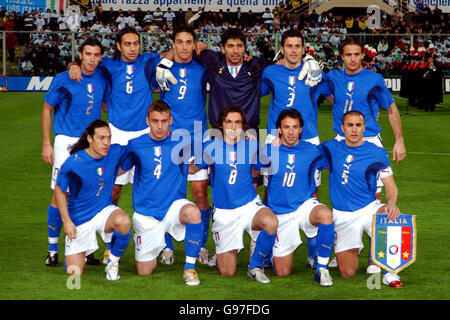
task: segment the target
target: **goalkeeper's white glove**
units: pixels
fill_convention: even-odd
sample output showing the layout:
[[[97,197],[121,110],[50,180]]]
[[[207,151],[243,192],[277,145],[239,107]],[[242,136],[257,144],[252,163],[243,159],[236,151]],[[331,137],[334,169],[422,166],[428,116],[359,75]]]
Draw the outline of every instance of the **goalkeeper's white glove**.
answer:
[[[298,76],[298,78],[300,81],[304,79],[306,75],[305,84],[311,87],[313,87],[317,85],[321,82],[322,78],[322,74],[320,65],[319,64],[312,56],[308,55],[307,54],[303,60],[303,66]]]
[[[169,82],[173,84],[177,84],[177,80],[176,79],[170,71],[169,69],[173,64],[173,62],[165,58],[164,57],[158,65],[156,71],[156,80],[158,84],[163,91],[170,91]]]

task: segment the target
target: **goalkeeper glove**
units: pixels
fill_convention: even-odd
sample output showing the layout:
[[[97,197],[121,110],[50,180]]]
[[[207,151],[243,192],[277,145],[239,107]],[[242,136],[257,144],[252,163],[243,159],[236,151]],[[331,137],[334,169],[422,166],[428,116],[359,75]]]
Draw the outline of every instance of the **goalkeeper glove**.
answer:
[[[156,80],[158,84],[163,91],[170,91],[169,82],[173,84],[177,84],[177,80],[176,79],[170,71],[169,69],[173,64],[173,62],[167,59],[163,58],[159,64],[158,65],[156,71]]]
[[[301,82],[306,76],[305,83],[305,84],[311,87],[313,87],[317,85],[321,82],[322,78],[322,74],[320,65],[319,64],[312,56],[308,55],[307,54],[303,60],[304,63],[302,68],[298,76],[298,78]]]

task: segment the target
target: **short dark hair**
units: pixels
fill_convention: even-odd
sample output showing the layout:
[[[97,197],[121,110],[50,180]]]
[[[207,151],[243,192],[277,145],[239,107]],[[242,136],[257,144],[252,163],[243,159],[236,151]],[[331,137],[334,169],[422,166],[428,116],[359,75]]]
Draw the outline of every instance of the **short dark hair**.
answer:
[[[244,111],[241,107],[237,105],[231,104],[232,105],[228,105],[221,110],[218,116],[218,119],[216,125],[216,129],[220,130],[224,135],[223,128],[223,123],[228,114],[233,112],[240,113],[242,120],[242,129],[245,131],[249,129],[250,127],[248,123],[247,124],[246,116]]]
[[[342,123],[344,123],[345,118],[350,115],[357,115],[361,116],[364,120],[364,124],[365,122],[365,118],[363,114],[359,111],[355,110],[351,110],[351,111],[346,112],[344,115],[342,119]]]
[[[164,112],[168,112],[169,114],[171,113],[171,109],[170,107],[165,101],[161,100],[156,100],[150,105],[147,111],[147,115],[149,115],[151,111]]]
[[[84,47],[88,45],[91,46],[95,47],[96,46],[100,47],[101,52],[102,56],[104,52],[104,48],[102,44],[97,38],[89,37],[88,37],[81,45],[79,48],[79,52],[82,53],[84,49]]]
[[[297,37],[301,39],[302,45],[302,47],[304,43],[302,34],[298,30],[294,29],[290,29],[286,31],[282,34],[281,43],[282,48],[286,39],[286,38],[291,37]]]
[[[284,119],[288,117],[294,119],[298,119],[300,124],[300,127],[303,128],[304,122],[302,116],[298,110],[292,108],[290,109],[286,109],[281,112],[280,113],[277,119],[276,124],[276,128],[281,128],[281,123]]]
[[[361,50],[361,54],[363,52],[364,48],[363,44],[361,42],[358,37],[347,36],[341,43],[339,47],[339,52],[342,56],[344,48],[344,47],[348,45],[356,45],[360,46]]]
[[[237,39],[242,41],[245,47],[246,45],[246,38],[242,31],[236,28],[229,28],[221,34],[221,45],[224,46],[229,39]]]
[[[176,28],[175,29],[172,35],[172,40],[175,41],[176,35],[179,33],[184,32],[188,33],[192,35],[194,41],[196,41],[196,35],[193,29],[193,28],[190,27],[186,25],[181,25]]]

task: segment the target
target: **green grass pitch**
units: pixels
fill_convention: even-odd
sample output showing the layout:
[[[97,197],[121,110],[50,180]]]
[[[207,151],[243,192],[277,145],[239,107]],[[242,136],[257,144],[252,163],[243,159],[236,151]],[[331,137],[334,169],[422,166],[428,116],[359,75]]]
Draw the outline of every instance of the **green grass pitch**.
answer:
[[[271,284],[263,285],[246,279],[248,256],[248,247],[241,252],[236,276],[229,278],[221,277],[215,269],[199,264],[197,268],[202,284],[198,287],[187,287],[181,278],[184,260],[184,246],[182,242],[175,244],[175,264],[171,266],[159,265],[152,276],[141,277],[136,274],[134,260],[134,245],[132,241],[120,262],[121,280],[114,282],[106,282],[102,266],[87,266],[84,274],[80,281],[80,289],[68,289],[68,278],[62,267],[54,268],[45,267],[44,262],[47,251],[47,239],[46,210],[51,198],[50,180],[51,168],[41,160],[41,144],[40,119],[44,93],[0,93],[0,175],[1,179],[0,200],[0,299],[5,300],[132,300],[334,300],[448,300],[450,291],[449,284],[450,247],[448,239],[450,227],[449,213],[450,177],[449,169],[450,157],[450,96],[446,94],[444,103],[438,106],[433,114],[412,108],[402,119],[406,148],[408,153],[404,163],[392,163],[399,194],[398,206],[403,213],[417,215],[418,236],[417,259],[414,264],[400,273],[404,285],[403,289],[393,289],[383,285],[369,290],[367,283],[369,276],[365,272],[367,261],[367,236],[364,240],[366,247],[360,256],[360,265],[357,275],[350,279],[343,279],[335,268],[330,271],[335,285],[330,288],[323,288],[313,281],[313,271],[306,268],[306,244],[297,249],[291,276],[284,278],[276,277],[271,270],[265,271],[271,279]],[[326,102],[319,107],[319,128],[321,141],[334,138],[330,105]],[[392,150],[393,138],[386,112],[382,111],[379,122],[384,129],[382,133],[384,144],[388,151]],[[126,186],[119,205],[132,215],[131,186]],[[328,174],[325,170],[322,176],[322,184],[319,195],[323,203],[330,205],[327,189]],[[267,97],[263,99],[261,114],[262,122],[265,126],[269,101]],[[401,113],[406,111],[406,99],[394,96]],[[61,233],[60,242],[60,263],[62,264],[64,239]],[[105,245],[100,242],[100,250],[95,254],[100,259]],[[208,249],[214,253],[212,237],[208,241]],[[188,186],[188,198],[192,198]],[[250,239],[246,236],[247,245]]]

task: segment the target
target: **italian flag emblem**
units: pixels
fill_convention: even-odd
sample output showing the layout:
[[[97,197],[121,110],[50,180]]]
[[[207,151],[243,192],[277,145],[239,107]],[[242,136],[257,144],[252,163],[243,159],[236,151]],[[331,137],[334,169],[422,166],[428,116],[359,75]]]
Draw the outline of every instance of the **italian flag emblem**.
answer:
[[[347,83],[347,91],[353,91],[354,89],[354,83],[355,82],[351,81]]]
[[[130,75],[133,74],[133,66],[131,65],[127,65],[126,68],[126,73]]]
[[[289,76],[289,80],[287,81],[289,81],[289,85],[291,86],[295,84],[295,76]]]
[[[93,86],[90,82],[87,86],[87,89],[88,93],[92,93],[93,91]]]
[[[388,214],[377,214],[373,216],[372,227],[371,248],[371,258],[375,264],[388,271],[397,273],[405,268],[414,262],[416,257],[416,229],[415,216],[402,214],[396,220],[389,220]]]
[[[353,155],[349,154],[348,156],[347,154],[346,161],[347,163],[351,163],[353,161],[354,157]]]
[[[295,154],[289,154],[288,157],[288,162],[291,166],[294,162],[295,164]]]
[[[187,73],[185,68],[181,68],[179,71],[179,76],[183,78],[187,76],[186,75]]]
[[[156,146],[158,147],[154,147],[154,154],[156,157],[160,157],[162,155],[162,151],[160,146]]]
[[[97,172],[98,176],[102,176],[104,172],[104,171],[103,167],[99,167],[98,169],[97,167]]]

